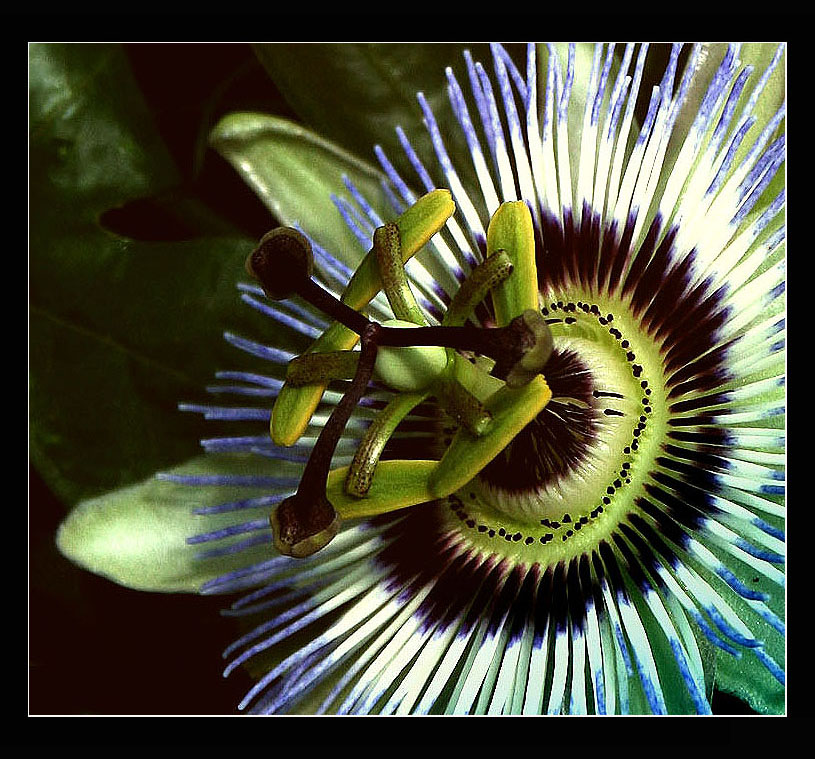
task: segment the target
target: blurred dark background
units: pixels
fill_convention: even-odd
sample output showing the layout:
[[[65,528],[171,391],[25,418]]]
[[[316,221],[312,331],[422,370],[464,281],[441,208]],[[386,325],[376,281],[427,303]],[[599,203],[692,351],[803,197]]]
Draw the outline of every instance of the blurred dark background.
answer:
[[[37,714],[236,714],[236,705],[249,686],[249,678],[241,671],[224,681],[220,653],[236,635],[233,622],[218,615],[226,599],[134,591],[87,572],[64,559],[55,546],[54,535],[68,508],[54,496],[36,470],[29,468],[30,523],[29,713]],[[258,237],[271,226],[268,212],[222,159],[204,145],[208,128],[229,109],[252,108],[293,116],[247,44],[134,44],[125,46],[135,75],[185,184],[178,191],[197,198],[252,237]],[[144,198],[107,213],[101,222],[113,231],[135,239],[158,240],[184,239],[190,231],[160,204]]]

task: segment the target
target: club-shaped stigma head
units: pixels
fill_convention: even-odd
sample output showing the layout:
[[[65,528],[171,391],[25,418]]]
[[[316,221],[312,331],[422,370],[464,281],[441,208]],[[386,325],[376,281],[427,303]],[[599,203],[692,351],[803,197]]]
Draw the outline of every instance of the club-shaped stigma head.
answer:
[[[505,342],[512,347],[512,351],[499,360],[492,370],[492,374],[504,380],[509,388],[519,388],[527,384],[536,376],[542,372],[553,351],[554,343],[550,328],[539,310],[528,309],[514,319],[504,328],[514,338]]]
[[[270,520],[276,549],[282,554],[296,558],[305,558],[324,548],[336,535],[340,529],[341,519],[325,495],[306,494],[301,492],[289,497],[280,503],[271,513]]]
[[[284,300],[298,293],[310,279],[313,271],[313,254],[310,242],[302,233],[290,227],[279,227],[264,235],[255,249],[246,259],[246,271],[259,281],[267,295],[274,300]]]

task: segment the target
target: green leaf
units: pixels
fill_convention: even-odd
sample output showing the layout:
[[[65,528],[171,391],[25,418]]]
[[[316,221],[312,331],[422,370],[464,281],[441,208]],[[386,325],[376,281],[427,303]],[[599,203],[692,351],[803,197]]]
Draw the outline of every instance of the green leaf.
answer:
[[[159,467],[195,454],[201,423],[176,409],[179,399],[195,400],[219,363],[229,367],[237,353],[219,338],[224,327],[259,323],[260,316],[236,316],[243,311],[233,283],[252,242],[232,231],[213,237],[196,234],[177,242],[143,242],[114,235],[99,222],[104,213],[133,199],[166,194],[181,180],[138,91],[121,48],[109,45],[33,45],[30,50],[30,459],[58,496],[68,503],[140,478]],[[227,225],[208,222],[207,227],[229,230]]]
[[[270,542],[235,554],[212,558],[196,558],[201,549],[229,545],[247,537],[240,535],[201,545],[187,544],[188,538],[236,524],[235,513],[201,515],[192,513],[194,509],[251,497],[266,493],[255,488],[228,486],[194,486],[150,477],[142,482],[79,503],[61,525],[57,537],[58,547],[66,557],[83,567],[122,585],[141,590],[163,592],[198,592],[204,583],[225,573],[277,555]],[[193,459],[167,472],[173,475],[202,475],[257,474],[258,462],[247,456],[207,456]],[[240,515],[248,521],[266,517],[270,507],[243,510]],[[278,477],[285,476],[285,469],[277,461],[274,474]]]
[[[32,171],[44,182],[30,182],[34,193],[62,193],[82,215],[76,222],[91,220],[98,208],[111,207],[127,199],[172,185],[179,177],[152,123],[152,119],[137,91],[122,50],[113,45],[55,45],[37,44],[30,47],[30,126]],[[51,207],[49,213],[60,213],[61,208]],[[41,215],[32,215],[34,220],[43,221]]]

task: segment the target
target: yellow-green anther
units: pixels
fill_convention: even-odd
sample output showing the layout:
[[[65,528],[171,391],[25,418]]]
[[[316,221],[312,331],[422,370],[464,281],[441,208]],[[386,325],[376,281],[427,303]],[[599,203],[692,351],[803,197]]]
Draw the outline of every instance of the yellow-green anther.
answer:
[[[332,352],[309,353],[298,356],[290,361],[287,368],[286,381],[295,386],[300,386],[312,383],[323,383],[338,379],[349,379],[354,376],[359,358],[359,353],[355,351],[330,351]]]
[[[326,496],[342,519],[348,519],[378,515],[433,500],[429,487],[429,480],[438,462],[431,460],[388,460],[379,462],[376,475],[365,498],[359,498],[346,492],[345,485],[349,467],[344,467],[333,471],[329,474],[326,490]]]
[[[410,411],[427,397],[427,393],[410,393],[398,395],[375,417],[358,447],[353,460],[348,470],[345,486],[346,493],[358,497],[363,497],[367,495],[372,484],[373,476],[383,450],[396,428]]]
[[[458,426],[462,426],[475,436],[481,436],[487,432],[492,422],[492,415],[474,395],[459,381],[454,377],[445,377],[438,382],[434,388],[434,392],[440,404],[448,415],[454,419]]]
[[[477,305],[482,302],[490,290],[508,278],[513,270],[512,260],[505,250],[497,250],[484,261],[475,267],[470,274],[462,283],[452,300],[443,318],[442,326],[459,326],[464,325]]]
[[[413,294],[406,274],[401,252],[401,244],[398,226],[392,221],[375,230],[373,238],[375,252],[385,293],[395,317],[400,320],[412,322],[418,325],[427,325],[427,322]]]
[[[401,253],[403,264],[409,260],[442,228],[456,209],[449,190],[434,190],[420,198],[393,222],[398,228],[401,245]],[[355,271],[341,299],[352,307],[359,309],[368,303],[383,287],[375,252],[372,248]]]
[[[448,351],[442,346],[405,346],[393,347],[380,345],[377,355],[374,373],[377,378],[394,390],[409,393],[422,391],[429,387],[446,368],[448,361]],[[381,323],[385,327],[397,327],[407,329],[414,329],[420,326],[411,322],[394,319]]]
[[[479,437],[473,437],[467,430],[460,428],[432,475],[428,486],[434,498],[441,498],[454,492],[471,480],[510,443],[515,436],[542,411],[551,398],[552,393],[542,376],[538,376],[520,389],[502,388],[489,397],[484,405],[493,416],[493,421],[488,433]]]
[[[421,249],[444,225],[456,209],[449,190],[434,190],[420,198],[395,221],[400,233],[402,261],[407,261]],[[327,383],[315,383],[297,387],[286,382],[281,389],[272,411],[270,430],[272,439],[276,444],[286,446],[294,445],[304,432],[326,388]],[[369,303],[381,288],[382,284],[374,252],[370,251],[354,274],[342,297],[342,301],[351,307],[360,310]],[[321,336],[309,347],[308,353],[348,350],[358,342],[358,335],[340,323],[333,322]]]
[[[487,233],[487,252],[489,256],[500,249],[506,251],[513,265],[513,275],[492,289],[492,297],[497,325],[504,326],[527,309],[539,309],[538,284],[535,257],[534,231],[531,214],[524,200],[503,203],[497,210],[490,222]]]

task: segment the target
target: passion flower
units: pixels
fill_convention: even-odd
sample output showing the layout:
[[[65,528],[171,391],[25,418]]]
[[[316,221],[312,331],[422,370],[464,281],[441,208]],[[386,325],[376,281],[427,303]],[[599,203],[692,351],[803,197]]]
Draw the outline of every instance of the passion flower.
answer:
[[[475,194],[465,189],[426,99],[418,97],[447,193],[431,181],[430,155],[422,160],[401,131],[400,140],[425,194],[417,196],[381,149],[376,149],[394,208],[384,219],[349,181],[352,200],[337,202],[368,251],[353,270],[300,232],[274,235],[313,248],[315,258],[286,268],[275,283],[270,262],[248,266],[261,285],[241,285],[249,304],[316,341],[302,357],[233,335],[229,341],[266,362],[262,370],[222,373],[223,391],[262,399],[256,407],[181,406],[216,420],[270,420],[272,434],[205,439],[206,450],[244,454],[237,472],[162,474],[164,482],[253,488],[257,494],[198,507],[199,514],[224,516],[225,524],[190,541],[216,544],[204,556],[229,557],[233,567],[201,587],[206,594],[248,591],[229,613],[261,620],[226,651],[226,674],[245,664],[260,674],[240,707],[260,713],[709,713],[712,681],[763,711],[782,711],[784,702],[783,543],[784,273],[783,107],[759,122],[763,90],[781,62],[781,47],[761,72],[741,63],[736,44],[712,67],[707,47],[693,45],[680,68],[680,46],[673,45],[665,74],[651,93],[639,93],[648,46],[594,47],[588,77],[581,77],[573,45],[563,59],[550,47],[540,88],[538,50],[530,44],[523,73],[500,46],[493,46],[494,77],[467,55],[470,102],[450,68],[447,88],[479,181]],[[261,118],[234,116],[218,125],[212,143],[257,187],[257,172],[243,149]],[[380,344],[397,351],[428,345],[437,364],[430,372],[414,363],[370,382]],[[81,513],[63,527],[63,550],[84,561],[70,534]],[[253,474],[251,457],[274,461],[277,468]],[[295,293],[307,298],[322,314],[295,301],[270,302]],[[417,326],[381,326],[394,318]]]

